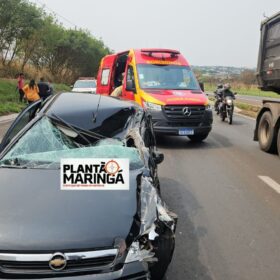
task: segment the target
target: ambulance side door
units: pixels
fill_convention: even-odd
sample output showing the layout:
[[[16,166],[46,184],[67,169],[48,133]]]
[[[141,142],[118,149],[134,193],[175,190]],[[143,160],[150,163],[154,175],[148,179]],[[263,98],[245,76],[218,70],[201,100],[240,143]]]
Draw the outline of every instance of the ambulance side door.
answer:
[[[125,78],[123,88],[122,97],[126,99],[133,100],[134,102],[135,98],[136,90],[135,79],[135,75],[134,70],[132,65],[128,64],[127,66]]]

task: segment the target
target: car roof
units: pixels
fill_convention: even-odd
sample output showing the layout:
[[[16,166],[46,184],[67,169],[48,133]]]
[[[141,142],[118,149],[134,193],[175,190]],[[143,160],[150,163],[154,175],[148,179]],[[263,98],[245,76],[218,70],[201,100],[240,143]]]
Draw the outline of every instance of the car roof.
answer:
[[[110,132],[115,129],[123,123],[127,122],[133,116],[138,112],[143,110],[139,105],[133,102],[120,100],[112,97],[95,94],[88,94],[86,93],[82,95],[74,92],[64,92],[66,93],[57,94],[49,104],[48,102],[47,108],[43,108],[42,112],[48,116],[53,117],[57,116],[67,122],[76,127],[86,130],[97,132],[108,137],[113,137]]]

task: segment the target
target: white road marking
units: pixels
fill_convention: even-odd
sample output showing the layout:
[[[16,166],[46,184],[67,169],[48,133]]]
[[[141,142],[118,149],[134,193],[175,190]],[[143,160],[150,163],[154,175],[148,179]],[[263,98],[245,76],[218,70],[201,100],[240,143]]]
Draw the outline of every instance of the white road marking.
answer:
[[[279,184],[275,181],[269,177],[267,176],[263,176],[259,175],[258,177],[265,183],[273,189],[278,193],[280,194],[280,184]]]

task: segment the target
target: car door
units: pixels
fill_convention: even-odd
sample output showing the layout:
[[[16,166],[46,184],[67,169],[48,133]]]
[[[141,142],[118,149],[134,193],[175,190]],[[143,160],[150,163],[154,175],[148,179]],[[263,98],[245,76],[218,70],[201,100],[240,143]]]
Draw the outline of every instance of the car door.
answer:
[[[135,80],[135,76],[134,72],[133,67],[132,65],[127,65],[126,73],[126,77],[124,81],[123,89],[122,93],[122,97],[126,99],[133,100],[134,102],[135,98],[136,91]],[[130,82],[130,87],[128,87],[128,82]]]
[[[42,102],[41,98],[40,100],[34,102],[27,107],[19,114],[6,133],[0,145],[0,151],[1,153],[6,146],[7,146],[17,133],[23,129],[35,116],[37,111],[41,108],[43,100]]]

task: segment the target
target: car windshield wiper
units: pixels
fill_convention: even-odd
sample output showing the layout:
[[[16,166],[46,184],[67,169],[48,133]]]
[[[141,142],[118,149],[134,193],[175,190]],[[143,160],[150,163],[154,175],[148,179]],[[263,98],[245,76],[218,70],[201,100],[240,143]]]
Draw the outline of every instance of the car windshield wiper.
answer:
[[[87,135],[88,136],[93,137],[99,140],[106,138],[108,138],[104,136],[93,132],[91,132],[80,129],[79,130],[74,127],[70,124],[58,116],[56,114],[52,113],[52,116],[47,116],[50,118],[54,120],[59,121],[67,127],[74,131],[76,133],[82,138],[89,144],[91,144],[91,143],[83,134]]]

